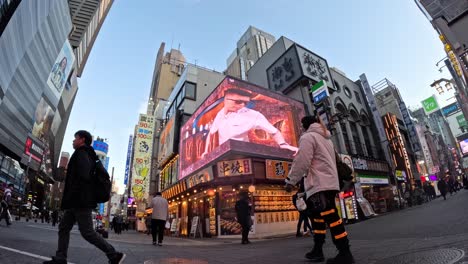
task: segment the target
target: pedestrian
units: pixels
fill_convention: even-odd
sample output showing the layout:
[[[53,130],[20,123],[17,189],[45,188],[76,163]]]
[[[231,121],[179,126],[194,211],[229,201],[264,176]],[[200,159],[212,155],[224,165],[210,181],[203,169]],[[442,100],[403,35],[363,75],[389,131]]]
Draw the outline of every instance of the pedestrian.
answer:
[[[151,226],[153,245],[162,246],[164,235],[165,226],[169,215],[168,212],[168,201],[164,198],[162,196],[161,192],[156,192],[153,198],[150,203],[150,207],[152,207],[152,213]]]
[[[74,134],[73,147],[75,150],[70,159],[68,166],[62,200],[61,209],[64,210],[62,221],[59,225],[58,242],[58,248],[54,257],[49,261],[45,261],[44,264],[67,264],[68,247],[70,238],[70,232],[77,221],[79,230],[83,238],[101,250],[106,253],[109,263],[113,264],[122,263],[126,255],[116,251],[114,247],[107,242],[94,230],[92,212],[97,206],[95,195],[96,184],[93,178],[96,165],[98,159],[94,150],[91,146],[92,142],[92,137],[90,133],[86,131],[80,130]]]
[[[446,200],[447,188],[447,184],[444,179],[440,179],[437,184],[437,186],[440,192],[444,199],[445,200]]]
[[[241,225],[242,229],[242,244],[250,244],[248,237],[249,232],[252,225],[251,212],[251,207],[249,204],[249,200],[248,193],[246,192],[241,192],[240,195],[240,199],[236,202],[235,207],[235,208],[237,215],[237,220],[240,225]]]
[[[299,210],[296,204],[299,195],[303,194],[305,192],[304,188],[304,184],[303,177],[300,184],[299,182],[299,189],[297,193],[292,197],[293,201],[293,204],[295,207],[299,212],[299,220],[298,218],[296,237],[308,236],[311,235],[309,231],[313,231],[309,221],[307,210]],[[303,223],[304,234],[300,233],[301,226]]]
[[[348,236],[335,204],[335,199],[340,189],[337,165],[337,160],[330,132],[325,127],[319,117],[316,114],[312,116],[307,116],[301,119],[302,126],[305,132],[301,137],[299,143],[299,150],[293,161],[292,167],[286,180],[286,189],[289,193],[294,186],[304,177],[304,187],[306,192],[307,202],[307,207],[312,220],[312,224],[314,235],[314,246],[312,250],[305,255],[306,258],[315,262],[319,262],[324,261],[323,246],[325,242],[327,224],[330,228],[333,242],[338,250],[338,255],[334,258],[328,259],[327,263],[331,264],[336,263],[345,264],[354,263],[354,259],[350,250]]]
[[[56,208],[52,213],[52,217],[51,215],[52,221],[52,225],[54,228],[58,220],[58,212]]]
[[[116,225],[115,230],[116,228],[116,233],[120,235],[122,231],[122,220],[123,220],[121,216],[119,215],[117,215],[116,218],[117,218],[116,221]]]
[[[12,193],[14,186],[14,184],[10,183],[4,191],[3,197],[1,202],[1,206],[0,223],[4,217],[8,228],[12,223],[11,222],[11,215],[9,210],[11,206]]]
[[[145,226],[146,224],[147,232],[146,230],[147,235],[150,235],[151,233],[151,224],[152,216],[151,214],[147,214],[145,218]]]

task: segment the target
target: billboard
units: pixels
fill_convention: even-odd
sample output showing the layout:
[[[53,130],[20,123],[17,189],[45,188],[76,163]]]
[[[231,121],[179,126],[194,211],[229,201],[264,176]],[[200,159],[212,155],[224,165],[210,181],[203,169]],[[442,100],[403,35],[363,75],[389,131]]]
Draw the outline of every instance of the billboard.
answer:
[[[127,185],[129,177],[131,164],[131,160],[133,145],[133,137],[131,134],[129,137],[129,141],[128,145],[126,162],[124,180],[124,184]]]
[[[400,110],[402,114],[404,122],[408,131],[409,139],[413,152],[417,152],[421,150],[421,148],[418,136],[415,127],[405,103],[402,100],[399,105]]]
[[[43,96],[37,106],[35,111],[33,127],[31,132],[32,136],[44,143],[48,142],[47,141],[49,132],[51,128],[54,115],[54,112],[50,105],[46,101]]]
[[[134,156],[132,164],[132,197],[134,197],[137,202],[143,201],[149,195],[149,186],[151,167],[152,150],[154,127],[154,117],[150,115],[140,114],[139,121],[135,136]]]
[[[73,67],[74,62],[75,58],[72,48],[68,40],[64,44],[52,68],[47,81],[48,86],[52,89],[53,93],[59,98],[61,95],[70,73]]]
[[[175,120],[177,115],[173,115],[173,116],[166,124],[160,135],[159,147],[158,152],[158,160],[159,164],[164,164],[167,160],[174,152],[175,127]]]
[[[93,143],[93,147],[95,151],[98,151],[103,153],[107,155],[108,153],[108,144],[106,142],[95,140]]]
[[[292,159],[297,150],[300,127],[300,119],[304,114],[304,107],[302,103],[284,96],[227,76],[181,128],[180,139],[180,169],[179,180],[197,171],[229,151],[268,158]]]

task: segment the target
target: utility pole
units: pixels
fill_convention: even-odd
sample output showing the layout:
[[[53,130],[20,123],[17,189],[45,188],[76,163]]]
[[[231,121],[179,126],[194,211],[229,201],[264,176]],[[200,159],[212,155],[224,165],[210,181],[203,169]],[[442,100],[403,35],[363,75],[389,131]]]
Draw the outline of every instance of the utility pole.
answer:
[[[113,183],[114,173],[114,167],[112,167],[111,178],[111,196],[108,202],[107,211],[107,221],[106,226],[107,224],[107,228],[109,231],[110,223],[110,211],[112,203],[111,204],[112,196]]]

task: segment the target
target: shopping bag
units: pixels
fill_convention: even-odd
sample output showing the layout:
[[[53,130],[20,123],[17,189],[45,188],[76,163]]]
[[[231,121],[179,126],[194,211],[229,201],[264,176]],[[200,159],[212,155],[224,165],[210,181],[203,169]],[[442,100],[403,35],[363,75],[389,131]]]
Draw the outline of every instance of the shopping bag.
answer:
[[[170,229],[171,225],[169,221],[166,221],[165,227],[166,229]]]

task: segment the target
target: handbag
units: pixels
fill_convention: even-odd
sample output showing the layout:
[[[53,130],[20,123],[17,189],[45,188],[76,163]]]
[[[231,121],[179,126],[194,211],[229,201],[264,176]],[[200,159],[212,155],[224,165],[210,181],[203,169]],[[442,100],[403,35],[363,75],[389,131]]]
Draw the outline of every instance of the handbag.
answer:
[[[299,212],[300,211],[305,211],[307,209],[307,205],[304,199],[304,196],[300,196],[300,198],[298,194],[298,197],[296,201],[296,206]]]
[[[169,221],[166,221],[165,226],[166,229],[170,229],[171,225]]]

